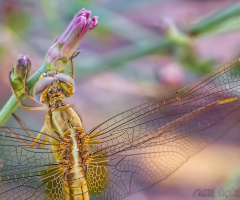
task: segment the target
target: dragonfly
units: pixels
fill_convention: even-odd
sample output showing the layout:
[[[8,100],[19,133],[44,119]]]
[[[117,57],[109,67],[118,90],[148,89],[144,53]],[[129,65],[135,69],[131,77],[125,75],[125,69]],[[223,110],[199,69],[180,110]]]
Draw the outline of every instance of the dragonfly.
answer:
[[[48,109],[43,127],[40,131],[27,129],[18,117],[13,115],[22,128],[0,127],[0,158],[1,162],[0,173],[0,200],[6,200],[19,199],[23,200],[28,199],[41,200],[46,199],[63,200],[121,200],[154,184],[165,179],[171,175],[192,157],[201,150],[230,130],[232,126],[238,122],[236,116],[239,111],[240,73],[240,57],[215,70],[189,85],[164,97],[160,97],[116,115],[88,131],[84,129],[81,117],[71,106],[66,103],[66,98],[72,96],[75,90],[74,81],[72,77],[66,74],[53,71],[41,74],[39,81],[35,85],[32,98],[37,102],[44,105]],[[40,110],[44,107],[31,107],[24,105],[19,97],[17,97],[23,108],[29,110]]]

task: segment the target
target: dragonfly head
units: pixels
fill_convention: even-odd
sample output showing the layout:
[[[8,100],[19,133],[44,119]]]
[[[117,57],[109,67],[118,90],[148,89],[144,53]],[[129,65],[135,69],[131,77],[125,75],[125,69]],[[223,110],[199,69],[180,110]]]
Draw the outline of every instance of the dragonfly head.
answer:
[[[69,75],[62,73],[58,73],[55,71],[49,71],[46,73],[42,73],[38,81],[35,85],[33,93],[35,98],[36,102],[44,104],[49,104],[52,100],[56,101],[57,100],[61,101],[65,99],[65,97],[69,97],[73,95],[75,91],[75,89],[74,80]]]

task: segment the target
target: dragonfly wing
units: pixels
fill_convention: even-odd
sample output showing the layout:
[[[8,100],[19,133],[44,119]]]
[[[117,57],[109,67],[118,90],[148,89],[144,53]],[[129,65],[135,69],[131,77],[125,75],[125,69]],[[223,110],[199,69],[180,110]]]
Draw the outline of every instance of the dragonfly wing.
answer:
[[[97,143],[92,146],[93,150],[93,155],[102,155],[109,163],[104,165],[108,175],[108,182],[106,187],[102,191],[99,198],[106,199],[122,199],[153,184],[166,178],[188,160],[189,158],[228,131],[238,120],[237,115],[239,108],[240,80],[239,76],[240,72],[239,60],[237,59],[223,66],[188,86],[163,98],[159,98],[147,103],[122,113],[106,121],[90,131],[88,136]]]
[[[62,199],[64,196],[63,192],[61,189],[62,182],[61,173],[59,170],[59,166],[55,163],[55,159],[52,151],[50,147],[50,143],[47,143],[43,148],[39,148],[39,146],[35,146],[34,148],[30,148],[28,144],[33,142],[33,138],[29,137],[24,130],[20,129],[15,129],[7,127],[0,127],[0,199],[2,200],[19,199],[23,200],[28,199],[37,199],[41,200],[46,199]],[[56,144],[57,146],[58,139],[56,139]],[[39,144],[42,142],[40,139]],[[55,139],[52,137],[52,141]]]

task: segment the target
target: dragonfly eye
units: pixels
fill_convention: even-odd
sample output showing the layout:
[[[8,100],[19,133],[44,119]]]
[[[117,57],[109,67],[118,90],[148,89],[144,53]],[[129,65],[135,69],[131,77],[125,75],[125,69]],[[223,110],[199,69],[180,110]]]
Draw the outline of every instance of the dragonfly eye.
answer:
[[[34,97],[36,102],[40,103],[44,103],[46,98],[42,97],[43,92],[53,83],[54,79],[51,77],[42,77],[42,78],[38,80],[38,81],[35,85],[33,93]]]
[[[75,87],[74,80],[68,75],[63,73],[59,73],[55,75],[54,74],[54,78],[58,79],[59,81],[59,86],[58,86],[61,91],[62,89],[62,91],[66,97],[69,97],[73,95],[75,91]]]
[[[59,74],[55,74],[54,77],[55,78],[62,82],[73,85],[74,87],[74,81],[72,77],[66,74],[62,73],[57,73]]]

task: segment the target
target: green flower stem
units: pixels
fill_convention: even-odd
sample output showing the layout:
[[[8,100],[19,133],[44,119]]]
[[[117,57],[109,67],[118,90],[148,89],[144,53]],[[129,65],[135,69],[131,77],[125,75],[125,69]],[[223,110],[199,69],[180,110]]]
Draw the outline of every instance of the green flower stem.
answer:
[[[209,15],[208,15],[198,22],[193,25],[189,30],[190,30],[190,34],[194,35],[198,35],[203,34],[206,32],[209,33],[209,30],[213,30],[214,31],[216,26],[218,26],[224,22],[232,18],[239,17],[240,15],[240,2],[236,3],[235,3],[226,8],[226,7],[223,8],[214,12]]]
[[[98,56],[94,55],[95,56],[89,56],[89,53],[88,55],[89,59],[86,59],[82,60],[80,64],[76,63],[75,66],[75,73],[80,74],[77,76],[83,79],[88,78],[89,75],[97,74],[101,71],[110,69],[117,68],[123,65],[127,62],[142,56],[145,56],[156,52],[160,53],[170,47],[170,46],[174,44],[168,39],[167,38],[161,39],[157,38],[159,39],[155,39],[144,41],[146,42],[135,43],[126,47],[123,47],[109,53],[103,56],[102,55]]]
[[[4,124],[9,118],[14,111],[16,110],[19,105],[19,101],[18,103],[17,99],[13,93],[12,95],[8,101],[1,110],[0,113],[0,126]],[[35,72],[33,76],[29,79],[27,83],[29,91],[32,91],[35,84],[38,81],[40,74],[41,71],[42,73],[47,71],[47,69],[45,65],[44,65],[38,70],[40,71]],[[21,95],[20,99],[21,97],[22,101],[25,97],[25,95]]]
[[[12,112],[16,110],[18,106],[19,105],[15,96],[15,95],[12,94],[12,95],[9,99],[8,101],[1,110],[0,115],[0,120],[1,124],[0,125],[3,125],[10,117],[12,113]]]

